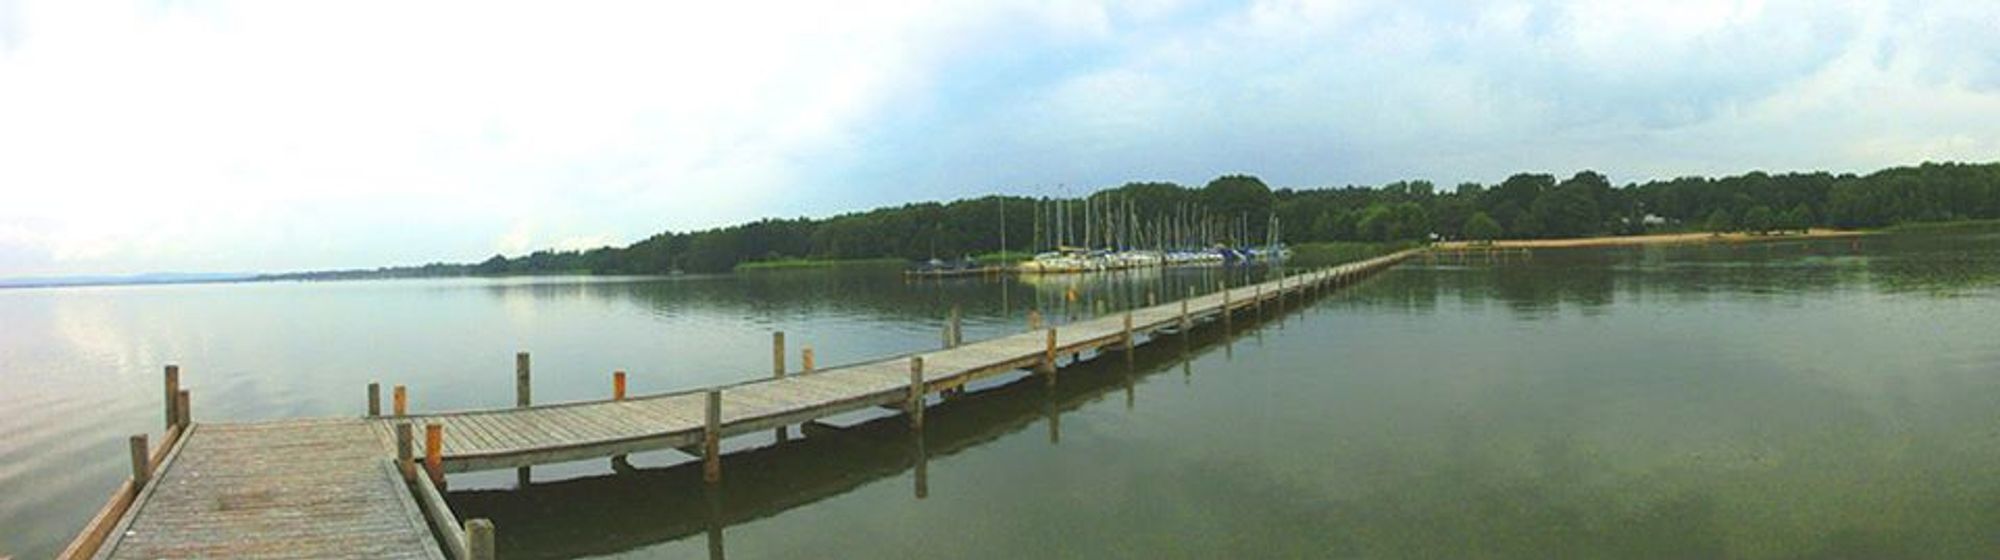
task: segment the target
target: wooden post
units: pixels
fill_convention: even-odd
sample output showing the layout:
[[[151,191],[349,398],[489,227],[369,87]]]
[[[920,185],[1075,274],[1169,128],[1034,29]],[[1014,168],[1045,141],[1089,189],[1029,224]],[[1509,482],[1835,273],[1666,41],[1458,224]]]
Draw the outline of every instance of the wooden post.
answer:
[[[132,488],[136,491],[149,483],[151,471],[148,453],[148,437],[144,434],[130,436],[129,441],[130,453],[132,464]]]
[[[785,363],[785,333],[782,331],[773,331],[773,348],[772,352],[773,366],[773,378],[783,378],[786,370]]]
[[[1129,354],[1134,349],[1133,330],[1133,314],[1128,310],[1123,317],[1123,350]]]
[[[399,417],[407,416],[407,394],[406,387],[402,385],[395,385],[392,390],[393,412],[394,416]]]
[[[166,365],[164,376],[164,411],[166,427],[170,428],[174,426],[180,416],[176,409],[176,399],[179,392],[179,383],[180,373],[178,365]]]
[[[405,422],[398,422],[396,426],[397,448],[397,466],[406,483],[417,483],[417,478],[414,461],[413,425]]]
[[[1052,390],[1046,392],[1043,405],[1044,413],[1049,428],[1048,433],[1049,440],[1052,445],[1060,445],[1060,413],[1055,404],[1055,394]],[[1053,390],[1053,384],[1048,387]]]
[[[906,411],[909,416],[912,429],[919,430],[923,429],[925,384],[923,370],[923,360],[921,356],[912,356],[909,363],[910,383],[906,400]]]
[[[914,492],[917,499],[926,499],[928,495],[928,482],[927,467],[928,459],[924,438],[921,433],[916,433],[912,439],[915,480]]]
[[[807,344],[801,349],[802,363],[802,369],[804,373],[815,373],[815,357],[813,348]]]
[[[1053,384],[1056,372],[1057,334],[1057,329],[1049,327],[1046,331],[1046,344],[1043,359],[1038,368],[1040,372],[1046,375],[1050,384]]]
[[[703,442],[703,456],[704,460],[703,473],[704,481],[711,484],[720,482],[721,472],[719,442],[719,435],[721,411],[721,390],[710,389],[706,393],[706,399]]]
[[[1056,328],[1048,328],[1048,346],[1042,350],[1042,378],[1048,381],[1048,386],[1056,386]]]
[[[1157,305],[1157,298],[1156,293],[1152,290],[1147,290],[1147,306],[1149,307]]]
[[[436,423],[428,423],[425,427],[425,467],[433,483],[441,490],[445,487],[445,479],[442,467],[443,425]]]
[[[1038,309],[1030,309],[1028,316],[1028,326],[1030,331],[1041,330],[1043,327],[1043,318]]]
[[[1253,295],[1254,308],[1257,314],[1257,319],[1262,320],[1262,314],[1264,301],[1261,290],[1261,284],[1256,284]]]
[[[369,417],[380,417],[381,406],[380,384],[376,382],[372,382],[368,384],[367,391],[368,406],[367,411]]]
[[[626,398],[627,390],[627,379],[626,372],[620,370],[614,371],[613,378],[613,400],[621,401]]]
[[[709,560],[726,560],[724,537],[724,529],[727,523],[723,516],[722,502],[723,498],[721,490],[715,485],[706,485],[702,491],[705,504],[705,514],[704,519],[706,527],[705,534]]]
[[[517,352],[516,359],[517,403],[517,407],[527,407],[531,405],[531,379],[530,356],[529,352]]]
[[[949,349],[958,347],[963,339],[960,334],[961,324],[961,307],[955,304],[951,309],[949,314],[947,323],[945,327],[943,344],[945,348]]]
[[[1187,297],[1181,301],[1181,305],[1179,323],[1179,328],[1182,334],[1186,335],[1191,328],[1191,321],[1189,313],[1189,302],[1194,296],[1195,290],[1191,286],[1187,288]]]
[[[780,331],[774,331],[773,338],[773,379],[782,379],[786,374],[786,363],[784,333]],[[783,424],[773,429],[774,438],[777,442],[782,443],[789,441],[789,434],[788,427]]]
[[[189,390],[183,389],[178,391],[175,402],[175,408],[179,417],[176,425],[186,428],[192,424],[192,420],[190,398],[190,394]]]
[[[464,532],[466,540],[465,547],[469,560],[494,560],[496,557],[494,527],[490,519],[471,519],[464,524]]]

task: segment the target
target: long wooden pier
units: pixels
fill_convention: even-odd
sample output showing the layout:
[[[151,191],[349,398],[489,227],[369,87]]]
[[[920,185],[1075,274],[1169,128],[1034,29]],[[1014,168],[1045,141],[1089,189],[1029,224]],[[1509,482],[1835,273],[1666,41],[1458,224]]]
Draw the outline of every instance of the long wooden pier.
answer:
[[[492,558],[494,526],[482,519],[459,522],[441,498],[445,473],[519,467],[676,448],[702,458],[704,480],[715,482],[725,475],[720,439],[775,429],[880,406],[903,411],[913,429],[922,430],[927,400],[933,394],[960,391],[974,380],[1030,368],[1055,384],[1061,359],[1089,352],[1126,351],[1166,333],[1186,333],[1201,323],[1231,320],[1238,313],[1340,287],[1412,256],[1414,250],[1217,291],[1056,327],[1045,327],[1031,314],[1029,331],[962,345],[955,324],[946,326],[945,348],[816,371],[807,352],[803,371],[787,371],[782,333],[774,341],[773,375],[759,380],[692,391],[626,397],[622,373],[615,377],[612,399],[532,406],[527,355],[518,357],[517,407],[446,413],[410,414],[402,388],[394,390],[392,411],[381,412],[379,386],[370,385],[370,417],[227,424],[193,423],[188,392],[179,389],[179,369],[169,366],[166,377],[166,437],[156,448],[137,435],[131,443],[133,474],[64,552],[62,558],[248,557],[269,558]]]

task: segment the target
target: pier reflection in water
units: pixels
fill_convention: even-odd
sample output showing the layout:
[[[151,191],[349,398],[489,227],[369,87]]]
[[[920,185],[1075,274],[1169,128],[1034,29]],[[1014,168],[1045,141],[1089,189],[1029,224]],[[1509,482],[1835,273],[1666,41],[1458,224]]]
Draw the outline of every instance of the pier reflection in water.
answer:
[[[1014,391],[1016,432],[949,454],[933,427],[923,450],[928,497],[914,500],[914,463],[833,493],[793,491],[848,474],[817,453],[797,453],[769,486],[730,485],[716,503],[738,556],[1084,556],[1639,557],[1996,557],[1990,527],[2000,526],[2000,451],[1990,417],[2000,397],[2000,358],[1990,336],[2000,309],[2000,235],[1976,233],[1828,241],[1536,252],[1525,256],[1415,261],[1240,340],[1198,342],[1180,364],[1145,365],[1173,345],[1141,350],[1133,392],[1073,408],[1044,399],[1034,381]],[[766,374],[771,330],[816,349],[821,367],[936,347],[938,327],[953,305],[963,307],[966,340],[1021,331],[1027,306],[1059,310],[1070,288],[1008,277],[906,283],[878,272],[808,271],[719,277],[449,279],[0,291],[9,336],[0,337],[0,387],[11,413],[0,421],[0,547],[22,559],[52,556],[122,478],[125,435],[158,429],[157,366],[176,361],[199,373],[201,422],[360,415],[367,383],[408,384],[414,410],[475,409],[513,403],[513,353],[535,351],[537,401],[603,399],[611,370],[629,371],[633,395],[726,383]],[[566,547],[701,557],[706,543],[701,485],[667,481],[684,457],[668,452],[630,457],[648,482],[618,486],[606,460],[537,466],[522,496],[477,491],[517,486],[515,471],[453,475],[465,512],[506,518],[497,533],[522,555],[564,556]],[[1076,292],[1084,310],[1178,292],[1220,272],[1194,270]],[[873,461],[913,462],[905,428],[890,419]],[[524,501],[538,491],[603,477],[606,497]],[[1063,371],[1056,395],[1101,381],[1081,371]],[[773,443],[747,435],[724,443],[734,451]],[[767,504],[813,499],[785,510]]]
[[[1227,331],[1221,323],[1127,352],[1110,352],[1065,365],[1055,383],[1029,373],[977,382],[969,392],[937,397],[927,411],[924,430],[913,432],[903,416],[887,414],[843,426],[815,423],[800,427],[805,437],[761,442],[764,446],[733,452],[725,457],[729,475],[716,485],[702,483],[700,462],[690,458],[668,466],[641,468],[622,458],[612,459],[612,473],[508,488],[455,491],[446,496],[458,516],[490,518],[499,528],[499,547],[513,558],[567,558],[618,553],[702,535],[712,558],[725,557],[727,528],[847,493],[870,482],[910,474],[912,499],[930,498],[932,462],[1042,423],[1050,446],[1062,444],[1062,415],[1112,394],[1120,394],[1127,411],[1139,406],[1137,386],[1142,378],[1175,372],[1191,380],[1197,356],[1228,349],[1233,339],[1254,333],[1261,325],[1237,319]],[[1273,318],[1301,312],[1299,307],[1266,311]]]
[[[1944,239],[1870,238],[1862,241],[1537,252],[1516,260],[1416,262],[1293,312],[1238,315],[1235,337],[1204,329],[1185,347],[1170,340],[1141,348],[1128,371],[1116,355],[1062,371],[1053,390],[1036,378],[1013,379],[933,408],[919,448],[900,417],[888,416],[729,456],[731,473],[711,503],[692,464],[453,495],[462,514],[496,517],[512,549],[529,558],[585,555],[783,557],[813,555],[1031,557],[1068,554],[1099,556],[1497,557],[1990,557],[1990,527],[2000,524],[2000,447],[1989,432],[1991,404],[2000,397],[2000,361],[1985,333],[2000,307],[2000,239],[1975,237]]]

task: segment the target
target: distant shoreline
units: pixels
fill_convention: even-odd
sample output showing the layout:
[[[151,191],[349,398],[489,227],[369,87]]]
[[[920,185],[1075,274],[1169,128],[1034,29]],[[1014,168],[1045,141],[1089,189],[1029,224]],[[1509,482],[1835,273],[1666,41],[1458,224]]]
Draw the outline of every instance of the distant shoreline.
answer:
[[[1445,250],[1519,249],[1595,247],[1671,244],[1731,243],[1853,237],[1872,235],[1879,232],[1867,230],[1843,230],[1814,228],[1802,233],[1794,232],[1779,234],[1719,233],[1702,232],[1621,236],[1606,236],[1579,238],[1497,240],[1487,243],[1464,241],[1441,242],[1433,245],[1434,249]]]
[[[252,282],[259,280],[256,274],[224,273],[220,274],[146,274],[123,276],[95,276],[39,278],[16,278],[0,279],[0,289],[63,288],[80,288],[89,287],[175,285]]]
[[[283,282],[310,282],[399,279],[471,278],[511,278],[545,276],[626,276],[643,277],[664,276],[657,274],[594,274],[584,271],[483,274],[446,273],[426,274],[406,269],[377,269],[304,272],[269,274],[230,273],[214,274],[184,274],[176,273],[66,278],[28,278],[0,279],[0,290],[126,286]],[[1702,232],[1552,239],[1525,239],[1495,240],[1489,243],[1462,241],[1439,242],[1431,246],[1432,250],[1463,251],[1511,249],[1602,247],[1666,244],[1734,243],[1855,237],[1909,230],[1914,231],[1960,227],[1994,227],[1995,221],[1970,221],[1893,227],[1882,230],[1848,230],[1813,228],[1805,232],[1791,232],[1779,234],[1717,233]],[[747,272],[830,268],[848,266],[881,266],[902,259],[888,258],[864,259],[789,259],[740,263],[731,272]],[[1302,253],[1330,252],[1339,255],[1335,260],[1342,261],[1380,253],[1395,243],[1355,242],[1318,242],[1298,245]],[[982,260],[999,255],[982,255]]]

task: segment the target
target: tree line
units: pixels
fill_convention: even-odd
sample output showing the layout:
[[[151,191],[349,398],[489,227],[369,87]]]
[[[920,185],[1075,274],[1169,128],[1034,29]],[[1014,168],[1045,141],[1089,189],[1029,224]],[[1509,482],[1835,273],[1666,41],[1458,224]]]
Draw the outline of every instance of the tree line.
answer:
[[[1578,237],[1682,231],[1775,231],[1815,227],[1870,228],[1902,223],[2000,218],[2000,164],[1925,163],[1858,175],[1821,172],[1770,174],[1762,171],[1717,178],[1692,176],[1614,187],[1605,176],[1587,169],[1564,178],[1542,173],[1519,173],[1493,184],[1461,183],[1446,191],[1425,180],[1398,181],[1379,186],[1271,189],[1255,176],[1227,174],[1197,188],[1163,182],[1135,182],[1087,194],[1100,207],[1135,216],[1138,223],[1196,212],[1205,219],[1227,223],[1232,243],[1260,243],[1274,222],[1284,242]],[[770,259],[947,258],[1001,251],[1031,252],[1048,249],[1050,204],[1083,206],[1081,198],[1056,199],[1015,196],[990,196],[946,202],[915,203],[819,218],[769,219],[707,230],[660,233],[627,246],[575,251],[539,251],[516,257],[497,255],[477,264],[442,264],[368,271],[373,275],[523,274],[542,273],[643,274],[728,271],[740,263]]]

